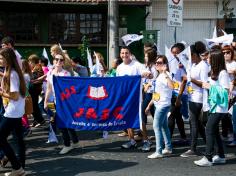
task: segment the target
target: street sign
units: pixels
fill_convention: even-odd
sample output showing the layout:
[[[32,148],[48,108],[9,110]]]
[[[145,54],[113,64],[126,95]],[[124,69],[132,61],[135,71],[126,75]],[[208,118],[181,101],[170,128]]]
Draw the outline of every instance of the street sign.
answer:
[[[168,26],[178,27],[182,27],[183,15],[182,17],[183,7],[183,0],[168,0],[167,9],[168,12],[167,23]]]

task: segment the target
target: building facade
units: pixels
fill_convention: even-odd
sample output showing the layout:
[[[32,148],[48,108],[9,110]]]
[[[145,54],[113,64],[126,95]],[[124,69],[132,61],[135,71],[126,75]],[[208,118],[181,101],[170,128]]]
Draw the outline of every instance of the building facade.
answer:
[[[189,44],[199,40],[204,41],[205,38],[212,38],[213,31],[215,26],[219,28],[225,29],[227,32],[236,33],[236,29],[235,25],[236,25],[234,17],[232,18],[233,22],[229,23],[230,20],[224,19],[224,13],[222,13],[223,6],[224,0],[183,0],[183,23],[182,27],[176,27],[176,41],[179,42],[184,41]],[[152,2],[152,6],[146,8],[150,13],[150,14],[146,22],[146,28],[151,30],[160,30],[160,40],[159,42],[160,46],[160,50],[163,54],[165,45],[169,47],[174,44],[175,40],[174,33],[175,35],[175,27],[171,27],[167,26],[167,0],[157,0]],[[230,1],[228,4],[228,8],[236,7],[236,1]],[[236,14],[234,8],[233,13]]]
[[[108,7],[108,0],[0,0],[0,38],[8,35],[13,37],[16,42],[16,47],[21,54],[26,58],[33,53],[41,54],[44,47],[49,51],[49,47],[53,44],[60,43],[64,49],[68,50],[69,56],[76,56],[80,54],[78,48],[81,45],[83,36],[86,36],[92,49],[102,53],[106,57],[107,53]],[[139,33],[145,29],[145,24],[146,6],[150,5],[150,0],[118,0],[119,8],[119,26],[127,33]],[[139,44],[133,46],[133,52],[137,55],[143,55],[140,51],[141,46],[143,45]]]

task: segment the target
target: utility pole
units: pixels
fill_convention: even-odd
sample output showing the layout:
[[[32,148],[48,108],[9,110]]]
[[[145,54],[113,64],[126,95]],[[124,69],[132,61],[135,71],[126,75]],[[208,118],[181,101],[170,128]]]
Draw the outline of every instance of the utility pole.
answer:
[[[111,68],[112,62],[112,60],[116,59],[118,57],[119,41],[118,27],[118,23],[119,9],[118,0],[108,0],[108,38],[108,52],[107,50],[108,56],[108,62],[109,68]]]

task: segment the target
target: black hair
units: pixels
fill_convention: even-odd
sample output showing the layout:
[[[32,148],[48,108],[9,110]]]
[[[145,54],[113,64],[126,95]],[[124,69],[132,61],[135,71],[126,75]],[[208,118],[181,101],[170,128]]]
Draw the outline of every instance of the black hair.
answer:
[[[5,37],[1,40],[2,45],[3,44],[11,44],[14,49],[14,45],[15,43],[13,39],[14,38],[12,38],[9,36]]]
[[[41,58],[41,63],[44,63],[45,66],[49,65],[48,64],[48,59],[47,59],[44,57]]]
[[[199,56],[207,51],[206,49],[206,45],[202,42],[200,41],[195,42],[193,45],[190,46],[190,47],[192,55],[193,54],[195,54]]]
[[[174,48],[178,48],[180,51],[181,52],[185,49],[185,45],[182,43],[178,43],[174,44],[171,48],[171,50]]]
[[[131,54],[131,51],[129,47],[127,46],[121,46],[120,50],[125,49],[127,49]]]

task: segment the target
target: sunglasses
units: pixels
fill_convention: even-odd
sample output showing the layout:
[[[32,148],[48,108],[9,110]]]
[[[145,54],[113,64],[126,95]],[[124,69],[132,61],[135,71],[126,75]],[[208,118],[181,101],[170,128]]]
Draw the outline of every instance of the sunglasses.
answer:
[[[232,53],[230,51],[226,51],[222,53],[225,55],[226,53],[227,55]]]
[[[56,61],[64,62],[64,59],[59,58],[55,58]]]
[[[157,65],[162,65],[164,63],[162,62],[158,61],[154,63]]]

